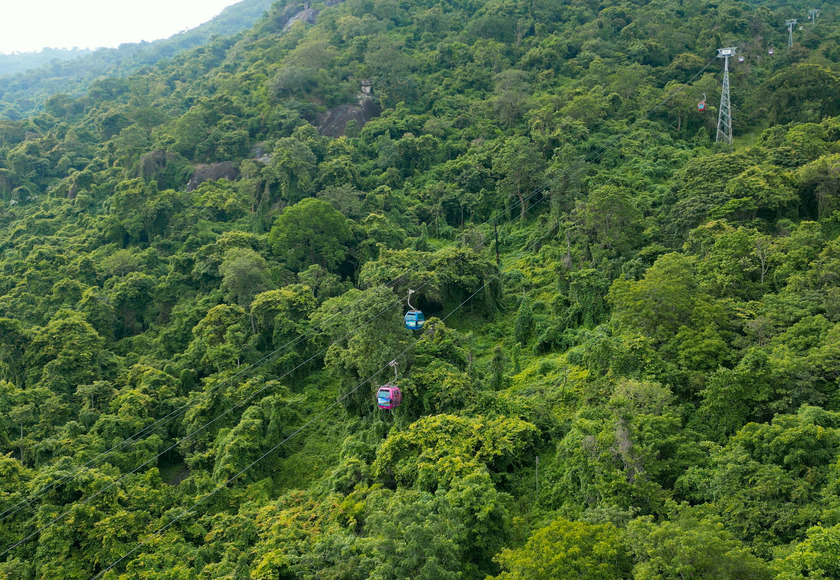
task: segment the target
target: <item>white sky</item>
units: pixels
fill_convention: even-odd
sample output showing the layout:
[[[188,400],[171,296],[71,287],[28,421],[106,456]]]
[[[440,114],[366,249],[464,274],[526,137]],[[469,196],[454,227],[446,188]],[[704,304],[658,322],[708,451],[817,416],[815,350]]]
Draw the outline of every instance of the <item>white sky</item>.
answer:
[[[123,43],[155,40],[168,37],[207,21],[222,11],[224,7],[235,4],[241,0],[0,0],[0,53],[37,51],[44,47],[59,48],[86,48],[115,47]]]

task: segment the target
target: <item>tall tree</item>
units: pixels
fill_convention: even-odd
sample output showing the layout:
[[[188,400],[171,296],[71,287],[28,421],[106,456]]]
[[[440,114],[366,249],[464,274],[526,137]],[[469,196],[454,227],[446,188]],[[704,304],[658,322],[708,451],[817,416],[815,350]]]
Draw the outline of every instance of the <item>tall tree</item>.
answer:
[[[518,201],[521,219],[524,220],[528,209],[529,198],[536,188],[542,184],[545,164],[536,146],[526,137],[521,136],[509,138],[503,142],[493,163],[493,171],[497,174],[499,179],[498,184],[501,191],[509,196],[515,196]]]
[[[313,264],[321,265],[328,270],[332,270],[343,260],[347,253],[347,243],[351,238],[351,232],[348,220],[327,202],[313,198],[308,198],[292,206],[286,208],[276,220],[269,234],[269,241],[274,251],[290,268],[299,271]]]

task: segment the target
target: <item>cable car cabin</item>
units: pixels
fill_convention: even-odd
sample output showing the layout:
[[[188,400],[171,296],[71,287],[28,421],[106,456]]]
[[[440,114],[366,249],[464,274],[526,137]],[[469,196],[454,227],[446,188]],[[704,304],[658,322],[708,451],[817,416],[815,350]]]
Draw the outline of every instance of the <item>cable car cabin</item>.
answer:
[[[379,408],[383,410],[388,410],[393,409],[399,406],[401,402],[401,390],[397,387],[389,384],[380,387],[377,393],[377,403]]]
[[[771,48],[768,50],[768,54],[772,56],[774,54],[774,50],[775,49]]]
[[[410,299],[415,290],[409,288],[407,299],[408,312],[404,315],[405,326],[410,330],[421,330],[425,322],[424,314],[411,305]]]
[[[705,101],[700,101],[697,106],[698,111],[700,112],[704,112],[706,109],[706,105]]]
[[[425,322],[424,316],[422,312],[418,310],[412,309],[407,312],[404,317],[405,325],[409,330],[418,330],[422,329]]]
[[[738,62],[740,63],[744,63],[745,61],[745,57],[743,56],[739,56]]]

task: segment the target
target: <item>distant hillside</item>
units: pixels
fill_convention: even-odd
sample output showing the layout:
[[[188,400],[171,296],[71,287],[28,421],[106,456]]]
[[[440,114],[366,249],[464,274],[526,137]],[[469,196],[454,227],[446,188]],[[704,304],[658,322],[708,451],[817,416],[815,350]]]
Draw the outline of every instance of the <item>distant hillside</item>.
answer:
[[[0,118],[20,119],[42,109],[46,99],[55,94],[64,93],[74,96],[80,95],[88,89],[93,81],[103,76],[123,76],[131,73],[146,65],[152,65],[161,60],[205,43],[214,36],[229,36],[251,27],[272,4],[275,0],[244,0],[226,8],[215,18],[197,27],[165,39],[152,42],[126,43],[117,48],[100,49],[95,51],[80,49],[65,50],[57,49],[45,49],[39,52],[10,55],[0,55]]]
[[[88,49],[78,49],[80,48],[68,49],[46,48],[36,52],[29,52],[10,54],[0,54],[0,76],[11,75],[46,65],[55,61],[65,61],[75,59],[90,54],[95,51]]]

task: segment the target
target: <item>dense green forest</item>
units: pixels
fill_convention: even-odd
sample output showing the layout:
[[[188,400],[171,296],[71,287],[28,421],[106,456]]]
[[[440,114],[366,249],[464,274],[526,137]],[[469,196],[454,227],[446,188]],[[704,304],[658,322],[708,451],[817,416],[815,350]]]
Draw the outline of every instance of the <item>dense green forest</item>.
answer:
[[[125,76],[184,51],[206,43],[215,36],[230,36],[249,28],[270,8],[273,0],[241,0],[235,4],[226,8],[213,19],[192,29],[181,32],[169,38],[150,42],[126,43],[116,48],[102,48],[94,51],[76,48],[69,50],[47,48],[37,52],[0,55],[0,118],[19,120],[36,112],[42,112],[47,99],[59,93],[80,96],[97,80],[104,76]]]
[[[83,95],[54,94],[38,115],[0,123],[0,579],[501,579],[596,578],[791,579],[840,577],[840,50],[840,12],[834,4],[753,0],[317,0],[304,4],[278,2],[249,32],[211,42],[123,77],[101,78]],[[733,146],[715,141],[723,69],[716,48],[738,46],[730,77],[735,138]],[[380,412],[374,394],[396,373],[403,404]],[[428,321],[420,332],[403,325],[409,288]],[[336,138],[323,128],[336,111],[349,111]],[[790,47],[785,19],[798,18]]]

